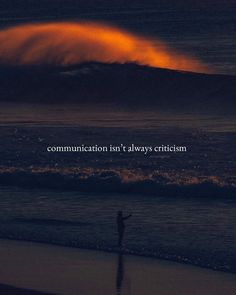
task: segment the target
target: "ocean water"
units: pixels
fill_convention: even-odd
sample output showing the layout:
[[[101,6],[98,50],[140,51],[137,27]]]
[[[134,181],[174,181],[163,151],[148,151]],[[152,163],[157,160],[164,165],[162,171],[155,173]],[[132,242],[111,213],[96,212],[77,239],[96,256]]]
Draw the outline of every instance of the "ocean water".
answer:
[[[74,106],[36,106],[22,104],[21,106],[11,105],[0,110],[1,138],[0,185],[19,185],[25,187],[45,187],[55,189],[78,190],[96,192],[151,193],[172,196],[186,196],[193,195],[201,197],[235,197],[235,170],[236,166],[235,151],[235,121],[233,117],[190,114],[173,114],[155,111],[144,112],[118,111],[90,111]],[[127,148],[133,145],[140,147],[152,147],[152,152],[126,152],[122,151],[114,152],[86,153],[74,152],[48,152],[48,147],[87,146],[120,147],[123,143]],[[154,146],[182,146],[186,148],[186,152],[179,153],[161,152],[154,152]]]
[[[32,190],[7,187],[0,190],[0,238],[26,240],[108,251],[117,251],[116,210],[123,210],[125,214],[133,213],[132,217],[128,220],[124,242],[124,253],[148,256],[193,264],[218,270],[236,272],[236,199],[226,200],[222,199],[218,200],[191,198],[166,198],[150,194],[150,196],[121,194],[90,194],[78,192],[71,192],[36,189]]]
[[[60,107],[37,108],[35,113],[30,105],[17,113],[17,108],[10,108],[1,114],[1,139],[0,184],[0,238],[36,241],[69,246],[108,251],[117,251],[116,215],[118,210],[123,210],[125,214],[133,213],[133,217],[128,221],[123,252],[166,259],[232,272],[236,271],[236,227],[235,134],[235,120],[207,115],[194,117],[190,114],[170,115],[156,112],[152,113],[129,113],[117,112],[106,116],[102,113],[80,112],[78,108],[73,111]],[[89,154],[71,153],[50,153],[46,150],[48,146],[91,145],[99,143],[101,145],[119,145],[120,143],[142,145],[169,144],[187,145],[188,153],[174,154],[112,153]]]

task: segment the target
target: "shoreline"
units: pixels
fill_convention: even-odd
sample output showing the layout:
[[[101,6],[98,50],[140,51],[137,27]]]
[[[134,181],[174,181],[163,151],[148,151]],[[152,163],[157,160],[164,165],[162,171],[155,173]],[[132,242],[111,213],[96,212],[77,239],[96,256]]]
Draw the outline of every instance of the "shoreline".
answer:
[[[15,295],[58,295],[56,294],[41,292],[29,289],[19,288],[12,286],[4,284],[0,284],[0,294]]]
[[[176,295],[180,294],[185,295],[193,294],[206,295],[210,294],[221,295],[231,295],[235,294],[236,286],[235,274],[214,271],[185,264],[132,255],[125,255],[92,250],[85,250],[39,243],[8,240],[0,239],[0,258],[3,271],[0,272],[0,282],[5,285],[14,286],[17,288],[35,290],[48,294],[83,295],[102,295],[106,294],[113,295],[122,294],[143,295],[166,294]],[[14,294],[28,294],[22,293],[11,293]],[[33,295],[38,293],[28,293]]]
[[[71,244],[69,245],[64,245],[59,243],[53,242],[42,241],[10,238],[1,238],[0,236],[0,241],[8,241],[37,244],[51,247],[52,246],[66,248],[71,249],[75,249],[85,251],[95,251],[103,253],[117,254],[121,254],[127,256],[137,257],[144,258],[173,263],[176,263],[182,265],[190,266],[206,270],[217,272],[232,274],[236,274],[236,271],[231,270],[227,268],[214,267],[206,265],[192,261],[187,258],[180,259],[180,258],[173,255],[168,257],[163,255],[156,255],[148,253],[140,253],[134,250],[130,250],[126,249],[121,250],[113,248],[108,248],[84,246],[79,246]]]

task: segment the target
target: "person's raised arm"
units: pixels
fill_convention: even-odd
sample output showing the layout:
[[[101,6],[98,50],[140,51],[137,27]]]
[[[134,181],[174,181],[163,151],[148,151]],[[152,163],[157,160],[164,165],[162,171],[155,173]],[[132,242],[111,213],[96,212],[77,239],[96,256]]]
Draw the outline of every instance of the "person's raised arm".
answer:
[[[128,219],[133,215],[131,214],[125,217],[123,217],[123,220],[127,220]]]

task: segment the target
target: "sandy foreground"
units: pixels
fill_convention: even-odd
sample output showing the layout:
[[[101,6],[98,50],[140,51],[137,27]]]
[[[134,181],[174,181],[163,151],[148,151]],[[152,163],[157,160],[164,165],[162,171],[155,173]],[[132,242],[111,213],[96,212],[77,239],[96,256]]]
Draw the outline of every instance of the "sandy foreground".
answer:
[[[0,291],[2,295],[11,295],[18,294],[33,295],[42,294],[32,291],[26,291],[26,289],[55,294],[78,295],[195,295],[231,295],[236,294],[236,274],[232,274],[214,271],[191,266],[148,258],[86,250],[41,244],[27,242],[0,240],[0,259],[1,263],[0,272]],[[12,288],[8,286],[17,287]]]

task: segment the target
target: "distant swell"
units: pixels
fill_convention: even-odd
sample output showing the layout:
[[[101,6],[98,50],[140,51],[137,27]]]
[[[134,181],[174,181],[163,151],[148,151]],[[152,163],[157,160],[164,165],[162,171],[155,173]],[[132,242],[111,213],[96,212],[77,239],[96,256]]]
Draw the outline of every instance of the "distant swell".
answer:
[[[236,77],[232,76],[199,74],[162,69],[145,66],[141,66],[134,63],[124,64],[116,63],[112,64],[104,63],[97,63],[93,62],[70,66],[6,66],[0,65],[0,101],[8,102],[25,102],[45,104],[53,104],[57,103],[64,104],[74,103],[82,105],[86,104],[88,108],[111,104],[127,109],[143,109],[143,107],[150,109],[178,111],[189,110],[204,113],[232,113],[235,105],[236,82]]]

